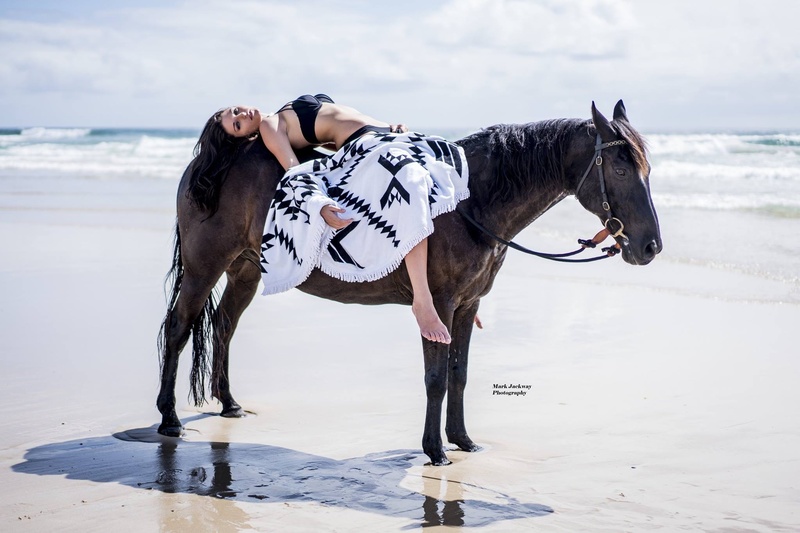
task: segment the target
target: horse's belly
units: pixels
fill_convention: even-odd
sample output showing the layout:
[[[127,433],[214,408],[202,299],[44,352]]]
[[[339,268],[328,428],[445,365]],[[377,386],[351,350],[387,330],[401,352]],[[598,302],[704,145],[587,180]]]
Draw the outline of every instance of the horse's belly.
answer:
[[[303,292],[318,297],[343,303],[352,303],[369,305],[392,304],[411,304],[412,294],[410,288],[407,288],[396,279],[398,274],[394,273],[372,282],[346,282],[329,276],[318,270],[314,270],[307,280],[296,288]]]

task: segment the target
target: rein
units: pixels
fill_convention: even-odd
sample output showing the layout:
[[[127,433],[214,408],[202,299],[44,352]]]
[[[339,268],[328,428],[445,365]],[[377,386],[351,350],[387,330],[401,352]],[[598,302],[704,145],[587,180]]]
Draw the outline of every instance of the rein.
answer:
[[[619,140],[603,143],[598,133],[596,139],[594,160],[590,163],[576,187],[575,197],[594,166],[598,166],[598,171],[602,200],[602,206],[606,216],[604,224],[604,229],[599,232],[591,239],[578,239],[581,248],[570,252],[555,254],[534,251],[518,244],[500,237],[479,223],[460,206],[456,208],[457,212],[479,230],[505,246],[538,257],[558,262],[585,263],[591,262],[612,257],[621,251],[617,245],[600,249],[606,254],[588,258],[570,258],[589,248],[594,248],[609,236],[616,237],[620,236],[627,239],[623,232],[624,224],[617,218],[613,216],[607,195],[603,170],[602,152],[605,148],[627,144],[626,140]],[[609,226],[619,225],[616,230]]]

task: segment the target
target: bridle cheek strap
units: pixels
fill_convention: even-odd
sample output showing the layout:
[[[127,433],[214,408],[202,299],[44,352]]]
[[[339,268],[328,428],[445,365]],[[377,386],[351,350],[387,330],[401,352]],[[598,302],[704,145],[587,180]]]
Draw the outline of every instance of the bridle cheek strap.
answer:
[[[605,148],[627,144],[626,140],[617,140],[603,143],[599,134],[597,134],[594,155],[594,161],[590,163],[579,182],[575,191],[576,198],[582,186],[594,166],[597,166],[602,200],[602,207],[606,216],[606,220],[604,223],[605,230],[613,237],[620,237],[627,239],[624,233],[624,224],[618,218],[614,217],[608,199],[605,180],[604,176],[602,152]],[[604,232],[602,231],[591,240],[594,241]]]

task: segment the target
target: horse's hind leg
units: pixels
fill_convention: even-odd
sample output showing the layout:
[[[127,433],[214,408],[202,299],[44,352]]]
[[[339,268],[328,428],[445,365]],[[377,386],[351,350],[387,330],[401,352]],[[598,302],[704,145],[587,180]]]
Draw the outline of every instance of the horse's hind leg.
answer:
[[[472,452],[481,449],[469,437],[465,426],[464,411],[464,392],[466,385],[469,347],[474,319],[478,309],[478,301],[470,306],[457,309],[454,316],[448,366],[447,416],[445,430],[448,442],[455,444],[462,450]]]
[[[186,344],[196,321],[201,314],[215,284],[222,272],[201,277],[193,276],[188,273],[182,273],[182,279],[179,286],[180,292],[173,308],[167,312],[162,328],[161,337],[162,364],[160,389],[157,400],[157,406],[162,416],[162,421],[158,429],[159,433],[169,436],[180,436],[182,432],[182,425],[175,411],[176,400],[175,395],[175,387],[179,356]]]
[[[261,276],[260,269],[256,264],[257,258],[254,252],[251,258],[246,256],[248,250],[233,262],[227,271],[227,284],[219,305],[220,323],[222,336],[220,344],[214,352],[214,367],[212,381],[212,396],[216,397],[222,404],[221,417],[240,417],[245,415],[240,405],[235,401],[230,392],[229,367],[229,351],[230,343],[242,314],[251,301],[257,290]]]

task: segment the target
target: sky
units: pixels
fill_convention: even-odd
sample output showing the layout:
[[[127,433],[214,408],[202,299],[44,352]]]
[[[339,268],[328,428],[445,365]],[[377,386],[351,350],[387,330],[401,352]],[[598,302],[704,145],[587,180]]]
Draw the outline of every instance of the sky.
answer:
[[[387,122],[403,122],[413,128],[477,128],[503,122],[520,123],[559,117],[589,118],[592,100],[609,117],[617,100],[624,99],[630,121],[644,132],[800,130],[800,0],[785,0],[406,0],[402,1],[305,0],[0,0],[0,128],[33,127],[124,127],[199,128],[214,111],[227,105],[246,104],[271,112],[300,94],[321,92]]]

